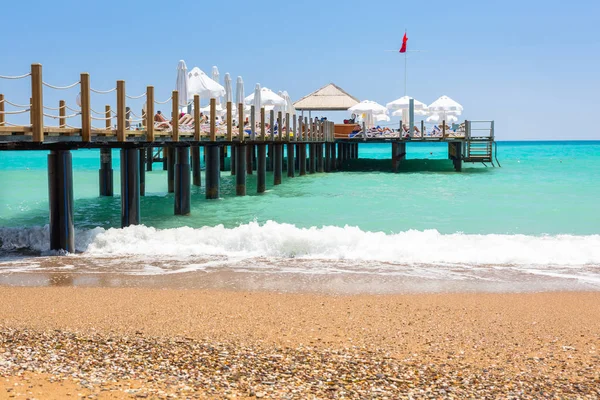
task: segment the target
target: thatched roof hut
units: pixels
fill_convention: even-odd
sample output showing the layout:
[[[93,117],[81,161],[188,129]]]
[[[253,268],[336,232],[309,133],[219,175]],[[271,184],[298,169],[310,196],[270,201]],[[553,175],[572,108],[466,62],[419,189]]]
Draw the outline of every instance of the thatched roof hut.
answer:
[[[302,98],[294,103],[294,107],[298,110],[305,111],[344,111],[358,103],[359,103],[359,100],[336,85],[331,83]]]

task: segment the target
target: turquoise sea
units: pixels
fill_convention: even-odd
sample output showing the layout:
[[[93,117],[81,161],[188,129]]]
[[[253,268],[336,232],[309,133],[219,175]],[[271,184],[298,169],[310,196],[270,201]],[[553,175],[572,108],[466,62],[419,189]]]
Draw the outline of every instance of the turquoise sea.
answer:
[[[549,280],[541,289],[600,289],[600,142],[498,142],[498,158],[502,167],[465,164],[462,173],[455,172],[447,159],[447,145],[438,143],[408,143],[407,158],[399,173],[390,172],[390,144],[360,144],[359,160],[353,160],[347,171],[286,178],[281,186],[272,187],[272,175],[267,176],[268,192],[256,195],[256,174],[248,177],[248,197],[235,197],[235,179],[227,172],[221,172],[221,200],[205,200],[203,188],[192,187],[192,211],[190,216],[173,216],[173,195],[167,193],[167,174],[157,162],[146,176],[146,196],[141,199],[142,226],[120,229],[119,152],[113,152],[115,198],[98,198],[99,150],[73,151],[76,238],[78,254],[61,258],[69,261],[49,261],[47,232],[48,212],[46,152],[0,152],[0,276],[48,268],[63,268],[74,263],[80,271],[99,259],[131,260],[124,266],[117,262],[110,268],[126,274],[155,275],[220,270],[318,275],[365,274],[425,280],[504,283],[502,288],[519,287],[520,283]]]

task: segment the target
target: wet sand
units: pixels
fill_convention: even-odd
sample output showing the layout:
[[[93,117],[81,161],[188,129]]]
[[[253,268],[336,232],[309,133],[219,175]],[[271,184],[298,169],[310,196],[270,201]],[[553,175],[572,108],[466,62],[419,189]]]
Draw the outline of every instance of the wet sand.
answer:
[[[11,390],[0,389],[0,399],[43,383],[43,396],[32,391],[29,397],[48,398],[66,388],[101,398],[189,396],[243,396],[283,398],[374,398],[430,397],[545,397],[598,398],[600,385],[600,292],[577,292],[498,294],[323,295],[317,294],[237,291],[116,288],[24,288],[0,287],[0,375],[11,384],[30,381]]]

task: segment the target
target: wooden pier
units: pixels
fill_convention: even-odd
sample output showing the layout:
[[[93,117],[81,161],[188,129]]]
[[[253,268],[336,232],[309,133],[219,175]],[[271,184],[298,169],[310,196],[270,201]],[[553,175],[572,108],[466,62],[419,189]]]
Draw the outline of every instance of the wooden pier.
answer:
[[[405,159],[407,142],[448,142],[448,157],[459,172],[463,162],[493,162],[494,130],[492,121],[478,121],[490,123],[486,135],[472,135],[474,121],[466,121],[464,137],[417,138],[387,137],[335,137],[335,123],[330,121],[310,120],[301,116],[270,112],[267,119],[266,109],[256,110],[252,107],[249,115],[244,114],[244,104],[237,104],[237,123],[233,123],[232,102],[226,102],[227,118],[223,125],[216,126],[216,99],[210,99],[210,116],[208,130],[196,122],[193,126],[180,126],[179,121],[179,94],[174,90],[166,101],[156,102],[153,86],[148,86],[144,94],[129,97],[124,80],[117,81],[114,89],[97,90],[92,87],[89,74],[83,72],[76,83],[66,86],[54,86],[43,81],[41,64],[33,64],[29,73],[19,76],[0,76],[0,79],[29,79],[31,83],[30,103],[23,105],[12,102],[0,93],[0,150],[49,150],[48,163],[51,249],[74,252],[73,189],[71,151],[79,149],[100,149],[99,195],[113,196],[112,149],[120,149],[121,203],[121,227],[141,223],[140,199],[145,193],[145,171],[153,170],[153,163],[160,160],[168,173],[168,191],[174,193],[174,215],[185,215],[191,212],[191,185],[205,185],[207,199],[218,199],[220,195],[220,176],[224,169],[225,153],[229,154],[232,175],[236,176],[236,196],[247,195],[246,175],[257,173],[257,194],[266,190],[266,171],[273,171],[273,185],[281,185],[284,164],[289,178],[311,174],[339,171],[347,161],[358,158],[360,143],[390,143],[393,171]],[[44,105],[43,90],[65,90],[75,87],[80,89],[77,107],[70,106],[62,99],[56,107]],[[101,112],[91,107],[91,94],[116,96],[116,110],[107,105]],[[154,118],[156,105],[171,104],[171,124],[156,123]],[[145,108],[138,114],[127,106],[127,100],[145,99]],[[7,121],[8,116],[29,113],[29,124],[13,124]],[[200,100],[197,94],[193,100],[195,121],[200,121]],[[201,148],[205,156],[205,175],[202,183],[200,164]],[[245,116],[251,120],[249,127],[244,129]],[[57,125],[44,125],[49,120],[57,121]],[[162,149],[157,155],[154,149]]]

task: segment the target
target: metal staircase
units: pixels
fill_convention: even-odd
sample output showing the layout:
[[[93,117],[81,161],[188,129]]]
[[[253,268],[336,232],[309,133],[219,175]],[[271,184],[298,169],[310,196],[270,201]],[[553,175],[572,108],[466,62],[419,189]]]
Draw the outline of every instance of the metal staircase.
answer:
[[[497,159],[497,145],[494,139],[494,121],[466,121],[465,130],[465,139],[462,158],[463,162],[479,163],[480,162],[484,164],[488,162],[495,166],[494,161],[495,160],[499,167],[500,165]],[[476,134],[472,135],[474,131]]]

